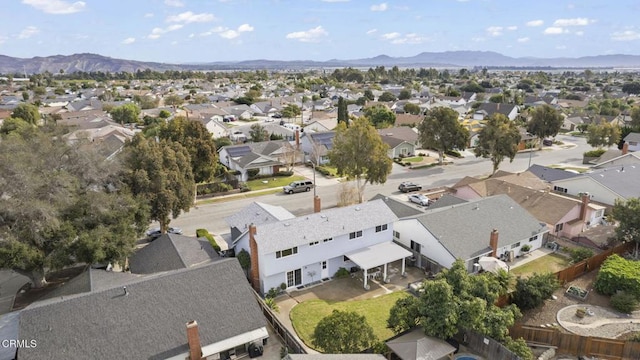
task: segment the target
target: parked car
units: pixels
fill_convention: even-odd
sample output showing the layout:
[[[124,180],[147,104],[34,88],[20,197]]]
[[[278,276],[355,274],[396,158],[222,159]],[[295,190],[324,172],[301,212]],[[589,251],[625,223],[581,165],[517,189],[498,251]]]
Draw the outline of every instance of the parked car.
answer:
[[[276,114],[271,115],[272,118],[279,119],[283,117],[282,114],[278,113],[274,113]]]
[[[282,191],[286,194],[291,194],[301,192],[306,192],[310,191],[313,187],[314,185],[312,181],[306,180],[302,180],[298,181],[294,181],[288,185],[284,186]]]
[[[553,140],[549,139],[544,139],[543,141],[543,145],[545,146],[549,146],[553,145]]]
[[[410,201],[419,205],[424,206],[429,206],[431,201],[428,197],[422,194],[412,194],[408,196],[409,200]]]
[[[152,228],[146,232],[146,236],[154,240],[160,236],[162,235],[160,228]],[[169,227],[167,231],[167,233],[180,235],[184,232],[179,228]]]
[[[403,182],[398,186],[398,190],[399,190],[404,193],[416,191],[418,191],[422,189],[422,187],[414,183],[410,182]]]

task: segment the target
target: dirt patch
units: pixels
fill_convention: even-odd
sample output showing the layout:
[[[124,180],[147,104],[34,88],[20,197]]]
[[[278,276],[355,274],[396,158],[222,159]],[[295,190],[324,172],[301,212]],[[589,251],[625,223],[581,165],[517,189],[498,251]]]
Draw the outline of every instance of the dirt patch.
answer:
[[[34,302],[37,301],[50,292],[63,285],[68,281],[81,273],[87,267],[83,266],[79,266],[61,270],[48,274],[47,275],[47,286],[37,289],[31,287],[31,283],[27,283],[19,290],[14,302],[13,311],[22,309]]]
[[[567,283],[554,293],[557,298],[556,300],[550,299],[546,301],[542,307],[530,310],[523,313],[523,317],[519,322],[520,324],[539,327],[540,325],[553,324],[557,322],[556,317],[559,310],[567,306],[583,304],[588,305],[600,306],[609,308],[610,304],[609,297],[597,293],[593,288],[593,284],[597,275],[598,271],[592,271],[580,277],[571,282]],[[589,291],[588,298],[584,301],[580,301],[574,298],[569,297],[565,295],[565,292],[570,285],[574,285]],[[559,330],[563,332],[568,332],[560,327]]]

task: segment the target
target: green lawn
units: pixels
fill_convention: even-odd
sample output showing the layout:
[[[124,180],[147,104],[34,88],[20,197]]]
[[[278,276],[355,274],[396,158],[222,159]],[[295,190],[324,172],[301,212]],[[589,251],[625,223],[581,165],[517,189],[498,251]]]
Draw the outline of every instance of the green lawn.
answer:
[[[570,259],[558,254],[549,254],[510,270],[510,273],[516,276],[521,276],[525,277],[534,273],[545,273],[550,272],[554,273],[563,269],[569,265]]]
[[[269,188],[273,188],[282,187],[289,184],[293,181],[306,179],[302,176],[296,175],[286,177],[273,177],[261,179],[251,180],[247,181],[247,186],[252,190],[260,190]]]
[[[386,340],[394,335],[392,331],[386,327],[387,321],[391,307],[395,304],[397,300],[411,295],[405,292],[396,292],[371,299],[356,301],[347,301],[330,303],[323,300],[312,300],[303,302],[295,306],[290,313],[290,317],[295,330],[298,335],[306,345],[313,348],[312,343],[312,335],[316,326],[322,318],[329,315],[335,309],[345,311],[352,311],[365,316],[369,325],[371,325],[378,340]]]
[[[415,157],[410,157],[402,159],[403,162],[411,162],[409,163],[417,162],[421,162],[423,161],[423,157],[421,156],[413,156]]]
[[[576,171],[580,173],[583,173],[590,169],[583,167],[570,167],[570,166],[554,165],[556,164],[548,166],[550,167],[550,168],[566,170],[571,170]]]

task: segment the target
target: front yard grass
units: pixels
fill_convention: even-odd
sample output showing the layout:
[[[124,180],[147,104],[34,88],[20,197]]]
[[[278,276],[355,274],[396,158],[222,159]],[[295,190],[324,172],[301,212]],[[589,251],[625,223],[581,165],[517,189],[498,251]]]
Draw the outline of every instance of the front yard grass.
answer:
[[[387,321],[391,307],[395,304],[397,300],[411,295],[405,292],[394,292],[394,293],[383,295],[376,298],[356,301],[329,302],[322,300],[312,300],[303,302],[295,306],[290,313],[290,317],[295,330],[302,341],[308,346],[313,348],[312,338],[314,330],[321,319],[331,314],[333,310],[352,311],[365,316],[368,323],[373,329],[377,339],[382,341],[388,339],[394,335],[392,331],[387,327]]]
[[[541,257],[516,268],[509,270],[513,275],[526,277],[535,273],[545,273],[549,272],[554,273],[563,269],[569,265],[570,259],[561,255],[553,253]]]
[[[423,161],[423,157],[421,156],[416,156],[412,157],[404,158],[400,161],[413,163],[416,162],[421,162]]]
[[[251,180],[247,181],[246,184],[251,191],[272,188],[282,187],[294,181],[306,179],[302,176],[297,175],[293,175],[288,177],[273,177]]]

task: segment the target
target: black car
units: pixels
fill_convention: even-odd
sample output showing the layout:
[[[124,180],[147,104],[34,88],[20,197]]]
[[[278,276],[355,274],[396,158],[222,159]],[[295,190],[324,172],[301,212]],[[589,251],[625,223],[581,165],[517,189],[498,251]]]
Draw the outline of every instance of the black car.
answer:
[[[423,188],[421,186],[411,182],[403,182],[398,186],[398,190],[399,190],[404,193],[410,192],[417,191],[421,190]]]

